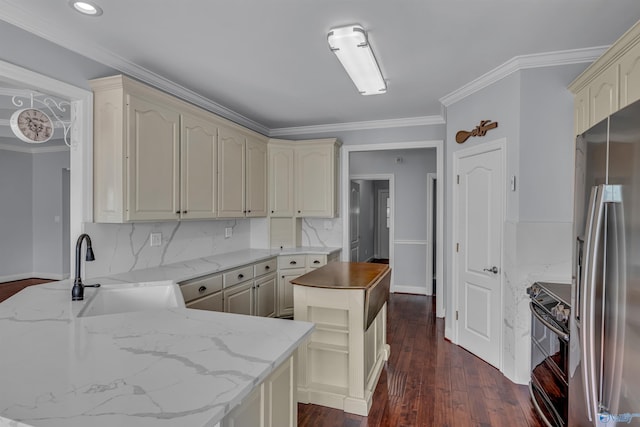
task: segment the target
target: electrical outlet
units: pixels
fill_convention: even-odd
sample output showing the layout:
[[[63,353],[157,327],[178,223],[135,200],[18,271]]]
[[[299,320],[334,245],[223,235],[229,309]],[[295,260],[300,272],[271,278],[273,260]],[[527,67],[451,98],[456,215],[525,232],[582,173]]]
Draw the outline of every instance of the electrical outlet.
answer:
[[[162,233],[158,232],[154,233],[152,232],[150,235],[150,246],[153,247],[161,246],[162,240]]]
[[[233,228],[231,227],[226,227],[225,230],[225,238],[229,238],[232,237],[233,232]]]

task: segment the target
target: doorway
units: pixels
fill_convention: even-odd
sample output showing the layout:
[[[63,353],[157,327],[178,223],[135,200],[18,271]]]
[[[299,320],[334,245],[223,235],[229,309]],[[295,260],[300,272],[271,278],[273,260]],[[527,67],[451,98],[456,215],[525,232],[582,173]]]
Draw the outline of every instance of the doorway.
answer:
[[[341,216],[343,220],[343,244],[342,259],[347,262],[350,258],[351,241],[349,204],[350,198],[350,183],[354,174],[351,169],[349,160],[352,154],[367,152],[400,152],[398,163],[402,163],[402,153],[411,153],[407,150],[430,148],[434,149],[434,155],[435,173],[437,177],[441,176],[444,166],[443,141],[420,141],[415,142],[351,145],[342,145],[341,180]],[[398,184],[390,180],[390,205],[389,254],[392,271],[391,292],[405,291],[397,288],[396,277],[398,270],[402,270],[402,265],[396,265],[399,259],[408,265],[422,269],[420,276],[425,276],[424,265],[432,260],[427,258],[426,247],[426,239],[420,240],[414,240],[409,236],[401,241],[396,239],[393,228],[394,218],[394,191]],[[436,227],[435,275],[436,279],[436,312],[438,317],[444,317],[443,250],[443,242],[444,228],[440,226],[443,222],[443,179],[437,179],[436,206],[437,211],[435,219]],[[426,177],[419,183],[412,184],[419,187],[421,192],[426,192]],[[420,292],[426,294],[427,283],[422,283]],[[407,256],[417,256],[422,258],[408,261]],[[426,229],[426,220],[422,219],[422,230]],[[404,156],[406,160],[411,161],[411,156]],[[423,202],[422,209],[426,209],[426,202]],[[411,210],[403,210],[402,215]]]
[[[392,224],[391,218],[391,210],[390,181],[393,175],[379,174],[372,175],[351,175],[350,180],[350,228],[349,232],[351,249],[350,262],[373,262],[390,264],[391,260],[389,244]]]
[[[70,241],[74,241],[71,237],[80,235],[83,231],[83,223],[92,221],[93,158],[93,131],[92,127],[93,109],[93,93],[29,70],[0,60],[0,80],[17,87],[24,87],[69,100],[71,104],[70,110],[72,126],[70,132],[71,148],[69,152],[70,175],[69,206],[69,233]],[[69,260],[73,260],[73,249],[70,244],[66,250],[69,256]],[[69,265],[71,272],[73,266]]]

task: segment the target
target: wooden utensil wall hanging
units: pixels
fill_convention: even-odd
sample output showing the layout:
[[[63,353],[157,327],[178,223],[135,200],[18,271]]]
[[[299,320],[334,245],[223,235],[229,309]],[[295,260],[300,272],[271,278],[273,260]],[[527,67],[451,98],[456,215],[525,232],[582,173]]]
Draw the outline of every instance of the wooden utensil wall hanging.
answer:
[[[462,130],[458,131],[455,138],[457,143],[461,144],[465,142],[469,137],[482,136],[486,135],[487,131],[498,127],[498,122],[493,122],[490,120],[482,120],[479,125],[475,127],[472,131],[468,131]]]

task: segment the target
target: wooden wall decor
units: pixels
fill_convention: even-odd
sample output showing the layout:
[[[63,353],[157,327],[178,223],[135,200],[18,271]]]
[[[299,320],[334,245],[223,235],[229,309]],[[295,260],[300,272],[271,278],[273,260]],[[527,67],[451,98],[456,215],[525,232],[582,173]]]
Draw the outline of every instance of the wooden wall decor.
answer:
[[[468,131],[462,130],[458,131],[455,138],[457,143],[461,144],[465,142],[469,137],[474,136],[486,136],[487,131],[498,127],[498,122],[493,122],[490,120],[482,120],[479,125],[475,127],[472,131]]]

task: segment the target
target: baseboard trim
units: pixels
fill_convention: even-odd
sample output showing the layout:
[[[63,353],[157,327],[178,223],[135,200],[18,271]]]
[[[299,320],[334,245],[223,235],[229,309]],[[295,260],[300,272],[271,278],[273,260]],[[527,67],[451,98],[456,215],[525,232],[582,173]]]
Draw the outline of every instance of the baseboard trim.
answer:
[[[425,295],[430,296],[431,294],[427,292],[426,286],[422,287],[418,286],[404,286],[394,285],[391,290],[392,293],[403,293],[421,295]]]
[[[70,276],[54,273],[48,273],[30,272],[26,273],[16,274],[12,275],[0,276],[0,283],[22,280],[34,278],[42,279],[55,280],[64,280]]]

